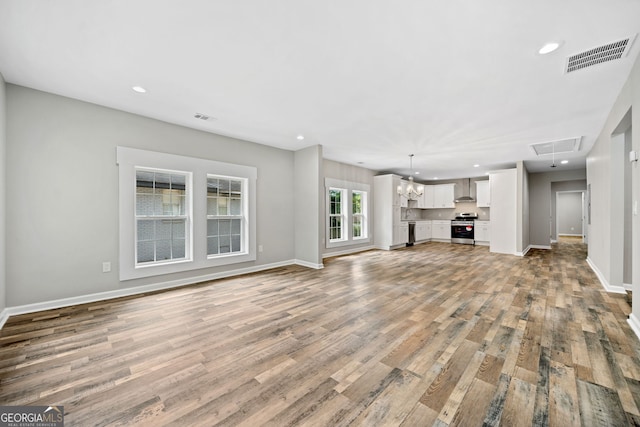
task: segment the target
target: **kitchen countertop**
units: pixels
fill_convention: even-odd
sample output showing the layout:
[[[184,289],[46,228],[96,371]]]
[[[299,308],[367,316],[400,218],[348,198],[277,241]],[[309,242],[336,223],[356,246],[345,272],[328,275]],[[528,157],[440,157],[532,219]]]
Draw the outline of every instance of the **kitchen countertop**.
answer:
[[[414,219],[408,219],[405,218],[401,219],[401,222],[410,222],[431,221],[451,221],[456,219],[454,218],[448,218],[428,219],[420,219],[422,218]],[[491,220],[488,218],[483,218],[481,219],[474,219],[474,221],[484,221],[488,222]]]

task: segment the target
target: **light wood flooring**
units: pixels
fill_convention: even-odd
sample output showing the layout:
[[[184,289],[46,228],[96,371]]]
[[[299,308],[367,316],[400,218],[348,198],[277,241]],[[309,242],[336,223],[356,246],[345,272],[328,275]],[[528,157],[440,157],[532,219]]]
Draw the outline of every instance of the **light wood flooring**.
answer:
[[[626,322],[630,309],[623,295],[606,294],[585,261],[586,247],[579,242],[561,240],[551,251],[533,250],[525,257],[491,254],[486,247],[431,243],[391,252],[375,251],[328,259],[322,271],[293,266],[174,290],[13,317],[0,332],[0,405],[64,405],[66,425],[287,426],[368,426],[593,425],[619,426],[640,424],[640,344]]]

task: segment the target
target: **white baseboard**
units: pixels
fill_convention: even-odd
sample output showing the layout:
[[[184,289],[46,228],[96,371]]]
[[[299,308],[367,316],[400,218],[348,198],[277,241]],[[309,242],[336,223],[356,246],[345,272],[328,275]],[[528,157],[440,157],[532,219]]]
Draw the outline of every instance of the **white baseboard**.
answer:
[[[609,284],[605,277],[591,260],[588,256],[586,260],[591,268],[594,272],[601,283],[603,287],[607,292],[624,294],[627,292],[623,286],[617,286]]]
[[[7,308],[4,308],[0,314],[0,329],[2,329],[2,328],[8,319],[9,318],[9,314]]]
[[[551,246],[537,245],[528,245],[525,249],[524,251],[515,253],[516,256],[524,257],[529,251],[531,249],[537,249],[552,250]]]
[[[365,251],[376,249],[376,247],[371,245],[372,246],[361,247],[349,249],[347,249],[340,251],[324,253],[322,256],[323,259],[331,257],[347,255]]]
[[[490,242],[486,241],[474,241],[474,245],[479,246],[490,246]]]
[[[632,288],[632,284],[623,283],[623,287],[626,291],[630,291],[634,290]]]
[[[246,268],[232,270],[205,275],[135,287],[125,288],[74,297],[60,299],[5,308],[0,315],[0,329],[4,324],[9,316],[24,314],[88,303],[112,299],[161,290],[169,289],[229,277],[262,271],[294,264],[301,265],[312,268],[323,268],[322,264],[317,265],[296,260],[285,261]]]
[[[561,237],[559,236],[574,237],[582,237],[582,234],[571,234],[559,233],[558,236]]]
[[[627,322],[628,322],[631,328],[637,337],[640,339],[640,322],[636,316],[632,313],[631,313],[628,318]]]
[[[321,269],[325,267],[322,263],[318,264],[315,264],[307,261],[301,260],[296,259],[295,261],[294,259],[294,264],[314,269]]]
[[[553,248],[549,245],[530,245],[529,244],[528,249],[539,249],[550,250]]]
[[[551,239],[551,244],[555,244],[559,242],[555,239]]]

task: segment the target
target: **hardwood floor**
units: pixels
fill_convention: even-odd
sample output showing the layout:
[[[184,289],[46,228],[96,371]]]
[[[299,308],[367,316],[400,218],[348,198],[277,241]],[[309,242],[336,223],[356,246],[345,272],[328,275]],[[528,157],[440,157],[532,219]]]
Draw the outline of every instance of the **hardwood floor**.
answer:
[[[623,295],[606,294],[585,261],[586,249],[580,242],[560,241],[552,251],[533,250],[524,258],[489,253],[486,247],[430,243],[392,252],[374,251],[326,260],[326,268],[318,271],[295,266],[137,297],[119,299],[10,318],[0,334],[0,405],[64,405],[66,424],[73,426],[106,425],[344,426],[349,425],[401,426],[548,425],[603,425],[618,426],[640,424],[640,344],[625,321],[630,309]]]

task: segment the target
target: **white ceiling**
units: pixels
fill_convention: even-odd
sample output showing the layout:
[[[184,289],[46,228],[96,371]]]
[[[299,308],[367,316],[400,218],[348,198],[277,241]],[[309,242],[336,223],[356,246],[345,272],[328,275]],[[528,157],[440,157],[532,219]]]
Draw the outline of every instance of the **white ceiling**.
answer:
[[[562,1],[464,0],[453,2],[370,0],[245,0],[241,1],[183,0],[99,0],[0,0],[0,70],[6,81],[198,129],[292,150],[321,143],[326,158],[378,170],[408,174],[409,153],[415,154],[413,164],[422,179],[479,176],[487,170],[512,166],[522,159],[530,171],[547,171],[552,161],[548,155],[537,161],[530,144],[582,136],[580,152],[561,156],[571,161],[555,169],[584,167],[586,153],[591,148],[638,55],[640,43],[637,39],[627,57],[567,74],[563,72],[567,56],[640,33],[640,1],[630,0],[570,0]],[[551,39],[563,41],[560,49],[544,57],[536,51]],[[208,122],[194,118],[196,112],[217,118]],[[147,88],[146,95],[131,91],[134,84]]]

